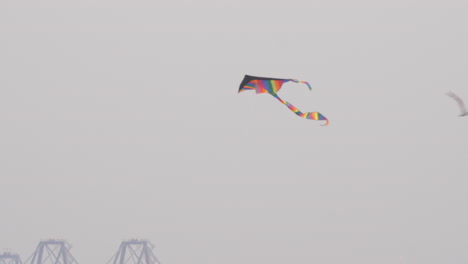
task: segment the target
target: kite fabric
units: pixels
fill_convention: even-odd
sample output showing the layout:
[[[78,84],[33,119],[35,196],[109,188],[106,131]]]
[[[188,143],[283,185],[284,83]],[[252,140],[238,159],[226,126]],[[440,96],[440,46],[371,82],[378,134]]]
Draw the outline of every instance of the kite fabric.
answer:
[[[264,93],[268,93],[277,99],[286,106],[297,115],[304,118],[314,120],[324,120],[327,122],[323,125],[328,125],[329,122],[327,118],[318,112],[309,112],[303,113],[296,107],[280,98],[277,94],[281,88],[283,84],[290,81],[292,82],[306,84],[311,91],[311,87],[308,82],[300,81],[293,79],[282,79],[259,77],[245,75],[245,76],[239,87],[239,92],[251,90],[255,90],[257,94]]]

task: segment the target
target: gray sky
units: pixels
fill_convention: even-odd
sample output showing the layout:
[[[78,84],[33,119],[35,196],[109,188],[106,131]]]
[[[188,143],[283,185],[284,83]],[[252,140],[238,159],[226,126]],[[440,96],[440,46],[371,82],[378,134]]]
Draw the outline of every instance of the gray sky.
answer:
[[[146,238],[156,245],[155,253],[164,264],[311,263],[334,264],[467,263],[468,216],[467,139],[468,117],[459,118],[456,103],[443,94],[450,89],[468,102],[468,28],[468,2],[460,0],[328,1],[275,0],[199,1],[144,1],[88,0],[69,2],[54,0],[28,1],[3,0],[0,4],[0,207],[0,248],[9,248],[27,258],[41,239],[62,238],[73,244],[72,253],[81,264],[106,263],[124,238]],[[312,83],[312,93],[301,84],[287,83],[279,94],[304,111],[319,111],[331,120],[329,127],[321,127],[319,122],[299,118],[270,96],[236,92],[244,74],[282,78],[294,78]]]

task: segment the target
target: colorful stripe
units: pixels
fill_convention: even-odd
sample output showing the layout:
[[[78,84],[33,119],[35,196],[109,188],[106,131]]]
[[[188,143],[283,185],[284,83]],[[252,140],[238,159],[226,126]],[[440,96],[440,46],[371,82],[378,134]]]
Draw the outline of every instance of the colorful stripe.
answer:
[[[324,120],[326,121],[325,126],[328,125],[329,122],[327,118],[318,112],[310,112],[302,113],[298,108],[286,101],[285,101],[282,99],[276,94],[272,94],[272,96],[279,100],[279,101],[285,105],[292,111],[297,115],[304,118],[312,120]]]
[[[286,82],[289,80],[251,80],[247,85],[243,86],[241,90],[239,91],[250,90],[255,90],[257,94],[264,93],[276,94],[281,88],[284,82]]]
[[[311,91],[311,87],[309,83],[304,81],[299,81],[295,79],[272,80],[261,80],[257,79],[251,81],[247,84],[241,88],[239,92],[246,90],[255,90],[257,94],[264,93],[276,94],[281,88],[284,83],[291,81],[297,83],[306,84]]]

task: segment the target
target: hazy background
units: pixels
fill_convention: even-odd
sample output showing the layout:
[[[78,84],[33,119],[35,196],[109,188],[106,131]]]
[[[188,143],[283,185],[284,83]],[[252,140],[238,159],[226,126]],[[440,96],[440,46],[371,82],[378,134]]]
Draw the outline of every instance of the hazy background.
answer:
[[[290,0],[185,1],[53,0],[35,1],[1,0],[0,9],[0,248],[8,248],[27,259],[41,239],[60,238],[73,244],[71,252],[80,264],[107,263],[124,238],[146,238],[156,245],[155,253],[163,264],[316,263],[329,264],[468,263],[468,173],[468,117],[459,118],[457,104],[443,93],[452,90],[468,102],[468,4],[465,0],[322,1]],[[294,78],[312,83],[312,93],[302,84],[287,83],[279,94],[304,111],[318,111],[331,120],[328,127],[319,126],[322,122],[300,119],[271,96],[236,92],[244,74],[282,78]]]

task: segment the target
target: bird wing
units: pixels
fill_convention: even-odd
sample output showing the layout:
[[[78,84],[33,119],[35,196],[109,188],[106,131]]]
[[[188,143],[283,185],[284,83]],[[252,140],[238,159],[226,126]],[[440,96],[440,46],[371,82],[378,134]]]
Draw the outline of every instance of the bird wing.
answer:
[[[466,108],[462,99],[452,92],[448,92],[447,94],[446,92],[446,95],[452,98],[456,101],[460,108],[462,114],[467,113]]]

